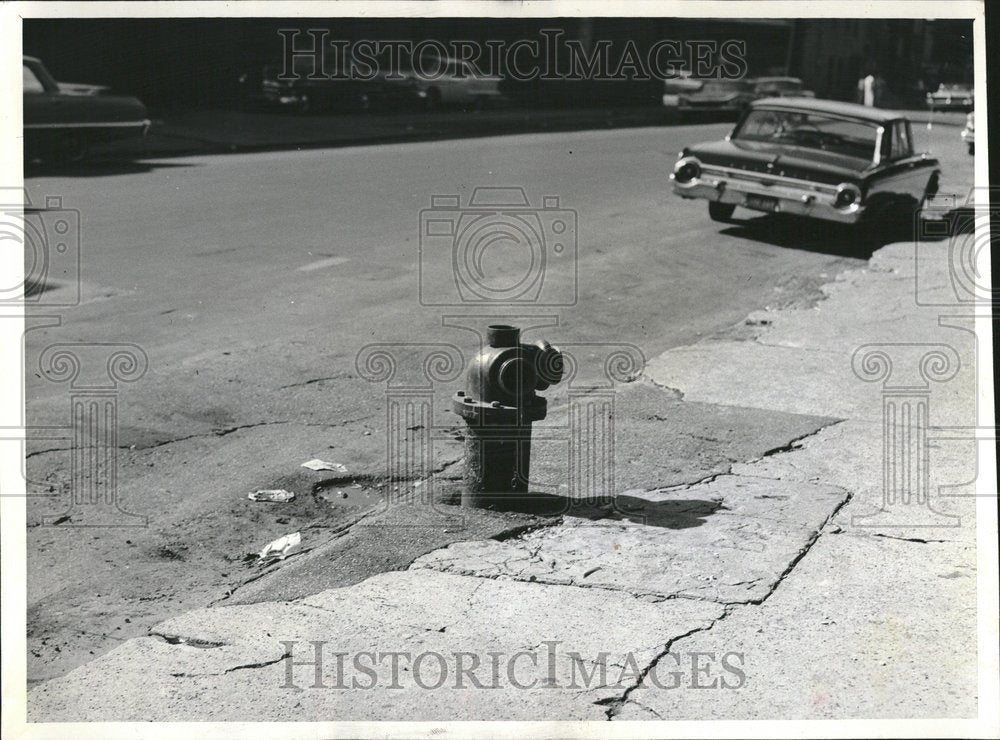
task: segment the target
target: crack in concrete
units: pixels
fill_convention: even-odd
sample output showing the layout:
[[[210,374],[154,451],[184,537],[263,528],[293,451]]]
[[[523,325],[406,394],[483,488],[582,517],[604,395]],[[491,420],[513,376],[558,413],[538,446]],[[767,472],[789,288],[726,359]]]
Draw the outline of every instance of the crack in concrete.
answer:
[[[814,532],[810,538],[775,581],[767,593],[758,599],[750,600],[744,603],[729,603],[724,606],[723,613],[707,625],[693,629],[668,641],[663,651],[655,657],[640,674],[635,684],[627,688],[621,697],[601,701],[600,703],[610,705],[606,713],[608,721],[612,721],[629,699],[631,693],[641,686],[645,678],[670,651],[674,644],[685,638],[701,632],[706,632],[725,619],[740,606],[758,606],[764,603],[780,586],[816,543],[826,527],[843,507],[849,503],[853,497],[852,492],[845,491],[845,496],[834,508]]]
[[[365,416],[345,420],[335,423],[321,423],[285,420],[256,422],[211,430],[169,439],[142,446],[134,445],[119,445],[117,449],[131,451],[142,452],[193,439],[202,438],[224,437],[239,431],[258,427],[280,425],[297,425],[307,427],[336,428],[350,424],[364,421],[374,418],[374,413]],[[25,455],[25,459],[56,452],[72,451],[75,447],[60,447],[34,451]]]
[[[747,462],[748,465],[782,453],[786,453],[794,451],[803,447],[802,442],[817,435],[821,432],[843,422],[845,419],[834,419],[823,424],[816,429],[812,431],[797,437],[785,444],[765,451],[762,455]]]
[[[607,721],[612,721],[629,699],[630,695],[642,685],[646,677],[657,665],[661,660],[669,654],[674,644],[683,639],[699,633],[709,631],[720,621],[724,619],[730,614],[734,607],[730,605],[725,607],[721,615],[707,623],[692,629],[667,641],[663,650],[656,655],[639,674],[634,684],[626,688],[620,697],[610,697],[593,703],[600,705],[607,705],[606,715]]]
[[[905,537],[881,533],[874,533],[872,536],[907,542],[919,543],[924,544],[957,542],[957,540],[931,539],[927,539],[915,537]]]
[[[677,388],[672,387],[655,380],[647,374],[646,369],[645,369],[639,374],[638,378],[658,389],[666,391],[675,396],[676,400],[684,400],[685,395],[684,392]]]
[[[212,649],[224,647],[228,643],[191,637],[184,637],[180,635],[169,633],[165,633],[152,630],[147,635],[151,637],[158,638],[171,645],[184,645],[201,649]]]
[[[180,678],[191,678],[220,676],[228,674],[238,670],[253,669],[267,667],[278,663],[292,657],[291,651],[287,651],[279,657],[273,660],[237,665],[220,672],[200,673],[176,672],[170,673],[170,676]]]
[[[330,380],[349,379],[349,376],[341,375],[336,375],[334,376],[329,376],[313,378],[303,381],[281,386],[280,386],[275,390],[280,390],[306,386]]]
[[[768,592],[758,599],[745,602],[751,605],[759,605],[765,602],[791,573],[798,564],[808,553],[818,540],[827,526],[843,507],[853,499],[853,493],[844,490],[845,495],[836,505],[830,513],[812,534],[809,539],[774,582]]]

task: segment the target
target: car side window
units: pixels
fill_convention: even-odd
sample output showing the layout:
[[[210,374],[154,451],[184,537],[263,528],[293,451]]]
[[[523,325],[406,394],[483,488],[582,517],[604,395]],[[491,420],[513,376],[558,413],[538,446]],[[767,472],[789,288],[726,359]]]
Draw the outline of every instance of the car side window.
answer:
[[[44,86],[35,73],[26,65],[23,65],[23,90],[25,94],[41,94],[45,92]]]
[[[912,148],[908,131],[905,122],[899,121],[894,124],[892,136],[891,155],[891,159],[900,159],[910,156],[912,152]]]
[[[901,122],[897,125],[900,131],[901,149],[900,147],[901,156],[907,157],[912,155],[913,151],[913,147],[911,137],[910,126],[908,122]]]

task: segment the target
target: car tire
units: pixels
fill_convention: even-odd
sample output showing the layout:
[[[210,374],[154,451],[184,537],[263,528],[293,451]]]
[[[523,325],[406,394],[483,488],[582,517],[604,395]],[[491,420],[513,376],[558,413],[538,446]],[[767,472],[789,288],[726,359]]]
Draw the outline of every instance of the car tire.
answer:
[[[75,164],[82,162],[86,158],[89,151],[89,143],[86,137],[79,132],[73,131],[65,135],[64,139],[61,141],[55,154],[55,158],[60,162],[64,163]]]
[[[974,155],[975,153],[974,143],[970,143],[966,146],[968,146],[968,152],[970,155]]]
[[[725,223],[731,223],[733,220],[733,215],[736,207],[735,204],[730,204],[713,201],[709,201],[708,206],[709,216],[714,221]]]

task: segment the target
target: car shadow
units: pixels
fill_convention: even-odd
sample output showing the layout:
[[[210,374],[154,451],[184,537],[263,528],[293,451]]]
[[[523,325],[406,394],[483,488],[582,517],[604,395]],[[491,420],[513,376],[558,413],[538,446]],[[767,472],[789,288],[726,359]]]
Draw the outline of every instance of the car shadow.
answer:
[[[496,495],[484,508],[511,513],[527,514],[540,517],[570,516],[595,521],[619,522],[626,521],[647,526],[674,529],[683,529],[699,526],[705,523],[707,518],[722,507],[722,501],[699,499],[675,499],[664,501],[652,501],[628,495],[618,495],[599,501],[578,499],[547,493],[532,492],[523,494],[509,493]],[[442,503],[456,505],[460,504],[457,492],[454,496],[443,497]]]
[[[78,163],[48,162],[38,160],[24,161],[24,179],[35,177],[74,177],[87,178],[148,173],[160,169],[190,167],[198,165],[185,163],[109,158],[82,161]]]
[[[932,220],[923,219],[916,215],[882,220],[863,228],[853,225],[817,220],[785,214],[765,214],[742,220],[737,219],[730,225],[722,229],[720,233],[756,241],[784,248],[869,260],[875,251],[888,244],[896,242],[926,242],[939,241],[964,232],[970,219],[960,217],[959,208]]]

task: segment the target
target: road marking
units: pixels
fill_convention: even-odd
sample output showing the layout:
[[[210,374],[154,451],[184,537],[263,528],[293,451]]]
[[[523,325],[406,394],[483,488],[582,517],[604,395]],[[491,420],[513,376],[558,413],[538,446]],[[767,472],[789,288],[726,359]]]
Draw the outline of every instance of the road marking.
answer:
[[[298,268],[299,271],[312,271],[345,263],[345,262],[350,261],[345,257],[331,257],[329,258],[306,264]]]

